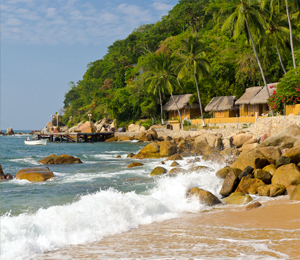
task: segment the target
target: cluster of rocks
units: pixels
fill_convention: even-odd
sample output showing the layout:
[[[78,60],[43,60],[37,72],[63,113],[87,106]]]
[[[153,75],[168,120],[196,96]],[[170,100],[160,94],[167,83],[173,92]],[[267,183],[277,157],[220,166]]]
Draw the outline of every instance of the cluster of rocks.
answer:
[[[23,135],[27,133],[22,132],[17,132],[15,133],[12,127],[9,127],[6,132],[7,133],[2,132],[1,128],[0,131],[0,135],[16,135],[14,134]]]
[[[31,182],[39,182],[46,181],[52,178],[54,178],[54,175],[52,171],[47,167],[28,167],[30,168],[25,168],[18,171],[15,176],[16,179],[21,180],[25,179]],[[45,157],[38,162],[44,165],[55,164],[65,164],[82,163],[82,162],[79,158],[64,154],[62,155],[58,155],[52,154],[52,155]],[[1,165],[0,164],[0,180],[8,179],[12,179],[14,178],[11,174],[7,173],[9,174],[4,175]]]

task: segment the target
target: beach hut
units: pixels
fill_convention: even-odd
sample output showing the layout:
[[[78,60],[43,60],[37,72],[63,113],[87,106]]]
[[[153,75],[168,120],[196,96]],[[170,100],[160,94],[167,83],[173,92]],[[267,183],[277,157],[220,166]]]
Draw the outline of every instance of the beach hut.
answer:
[[[177,106],[178,106],[179,109],[181,114],[182,120],[187,119],[193,119],[199,117],[200,117],[200,112],[199,103],[195,102],[194,102],[192,106],[189,104],[189,100],[192,95],[193,94],[186,94],[182,95],[173,95],[174,98],[177,104],[177,105],[174,102],[172,97],[170,97],[169,101],[163,106],[163,110],[169,112],[169,119],[179,119],[179,115],[177,110]]]
[[[252,116],[254,116],[256,111],[256,105],[251,105],[250,102],[262,89],[262,87],[258,86],[254,87],[251,87],[246,89],[246,92],[234,103],[239,106],[239,113],[241,117]]]
[[[234,96],[220,96],[218,97],[214,97],[210,102],[205,108],[206,113],[207,112],[213,112],[213,118],[222,118],[235,117],[238,115],[239,109],[235,104],[236,97]]]
[[[269,98],[268,93],[266,87],[263,87],[261,91],[254,97],[250,100],[250,105],[254,107],[259,116],[264,115],[269,113],[269,107],[267,104],[267,99]],[[277,90],[276,89],[276,85],[279,83],[271,83],[267,85],[269,90],[270,95],[272,95],[273,91]]]

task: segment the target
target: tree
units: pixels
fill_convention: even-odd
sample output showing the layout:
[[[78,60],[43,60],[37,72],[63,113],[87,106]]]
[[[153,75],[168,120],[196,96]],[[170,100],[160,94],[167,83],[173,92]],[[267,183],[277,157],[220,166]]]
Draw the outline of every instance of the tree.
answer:
[[[177,54],[180,63],[177,68],[179,80],[180,79],[192,72],[196,87],[199,103],[200,109],[200,113],[202,118],[203,126],[205,126],[202,104],[199,89],[198,82],[198,78],[208,76],[210,72],[210,66],[208,62],[205,57],[206,57],[205,52],[208,50],[200,40],[199,42],[199,38],[191,35],[188,39],[184,39],[182,48],[180,48]]]
[[[162,105],[161,92],[168,91],[172,98],[177,108],[178,113],[180,118],[181,128],[183,128],[183,125],[180,111],[178,107],[177,103],[174,98],[173,93],[174,88],[179,87],[180,84],[174,71],[173,63],[174,59],[173,57],[169,57],[164,53],[159,53],[154,59],[152,63],[149,68],[149,76],[145,82],[149,82],[148,92],[152,92],[154,95],[157,91],[159,94],[161,110],[161,118],[163,114]],[[163,123],[163,117],[162,120]]]
[[[261,73],[269,98],[270,96],[269,90],[268,88],[266,78],[259,59],[253,39],[252,35],[251,30],[253,31],[255,35],[259,35],[264,37],[265,33],[264,26],[265,23],[263,18],[259,11],[261,7],[260,6],[257,0],[238,0],[233,1],[233,6],[226,8],[221,11],[222,14],[230,14],[230,15],[225,22],[221,30],[230,29],[233,31],[233,35],[234,39],[238,38],[246,29],[246,34],[249,38],[251,42]]]

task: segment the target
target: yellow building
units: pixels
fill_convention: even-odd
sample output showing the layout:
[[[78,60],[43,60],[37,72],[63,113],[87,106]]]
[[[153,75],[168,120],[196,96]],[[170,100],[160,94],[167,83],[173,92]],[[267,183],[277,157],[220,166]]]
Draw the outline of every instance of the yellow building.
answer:
[[[163,107],[163,110],[169,112],[169,120],[175,119],[179,119],[179,113],[178,115],[177,105],[180,112],[182,120],[187,119],[193,119],[199,117],[200,117],[200,110],[199,103],[195,102],[194,102],[192,106],[189,104],[189,100],[192,95],[193,94],[186,94],[184,95],[173,95],[174,99],[171,96],[170,99]]]
[[[257,86],[259,87],[253,87],[247,88],[245,93],[242,95],[243,96],[234,103],[237,105],[239,105],[240,117],[249,117],[260,116],[268,114],[270,110],[267,104],[268,95],[267,90],[265,87]],[[274,87],[279,83],[271,83],[267,85],[269,90],[270,96],[271,94],[272,96],[273,90],[277,89]]]
[[[224,118],[235,117],[239,115],[239,110],[238,106],[235,106],[235,101],[236,97],[234,96],[220,96],[218,97],[214,97],[210,102],[205,108],[206,113],[207,112],[212,112],[213,114],[213,118]]]

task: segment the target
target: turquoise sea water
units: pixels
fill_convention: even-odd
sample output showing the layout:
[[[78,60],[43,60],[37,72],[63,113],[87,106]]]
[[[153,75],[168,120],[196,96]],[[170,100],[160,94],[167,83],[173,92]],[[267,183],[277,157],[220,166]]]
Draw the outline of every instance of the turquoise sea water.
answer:
[[[28,167],[39,166],[39,160],[51,154],[67,154],[78,157],[82,160],[84,164],[62,165],[49,165],[50,170],[54,173],[55,178],[49,181],[41,183],[33,183],[23,180],[4,181],[0,183],[1,202],[0,206],[1,224],[1,260],[8,259],[34,259],[34,256],[72,245],[89,243],[100,240],[105,237],[137,228],[142,225],[177,217],[184,212],[196,212],[203,207],[198,201],[186,199],[186,192],[190,187],[198,186],[217,194],[222,182],[216,178],[215,173],[223,165],[201,162],[196,164],[210,166],[211,170],[202,171],[173,177],[164,177],[151,178],[149,174],[156,166],[161,165],[162,159],[152,160],[141,160],[144,166],[132,168],[126,168],[133,160],[125,157],[131,152],[136,153],[148,143],[125,142],[103,143],[49,143],[45,146],[28,146],[23,143],[26,136],[0,136],[1,162],[4,173],[16,174],[18,170]],[[192,158],[187,158],[179,162],[184,169],[190,166],[187,161]],[[170,169],[171,162],[166,162],[165,168]],[[114,158],[119,154],[122,158]]]

